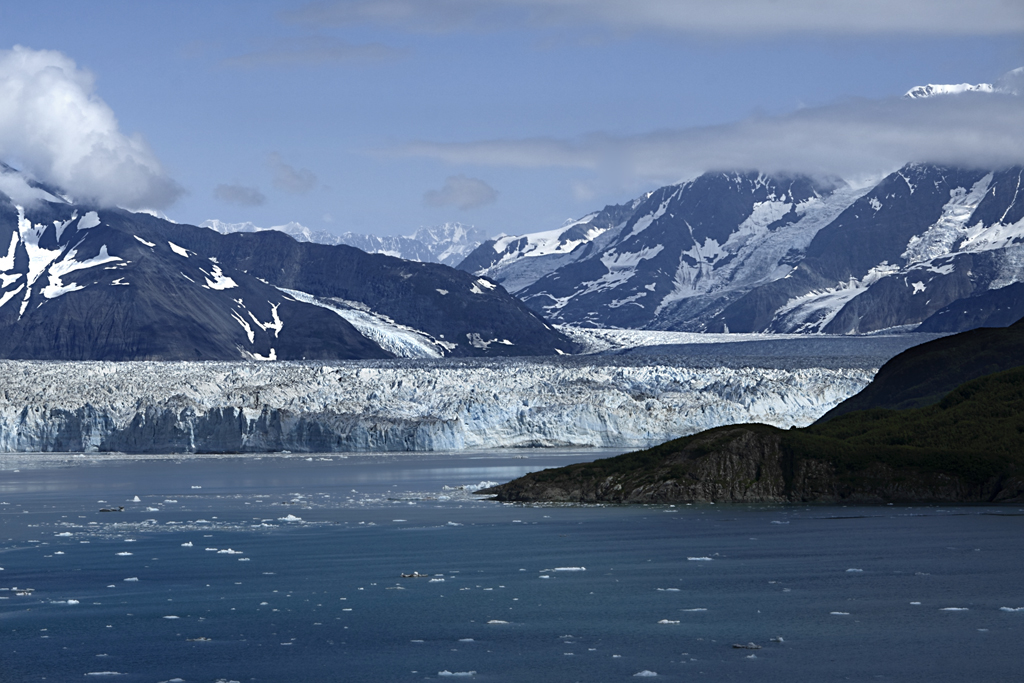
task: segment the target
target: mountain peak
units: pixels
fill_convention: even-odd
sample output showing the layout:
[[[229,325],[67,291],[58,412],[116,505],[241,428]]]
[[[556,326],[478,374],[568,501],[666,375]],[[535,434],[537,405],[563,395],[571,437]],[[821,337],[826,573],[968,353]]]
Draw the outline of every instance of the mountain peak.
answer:
[[[964,83],[959,84],[931,84],[920,86],[916,86],[905,93],[904,97],[910,99],[922,99],[945,95],[952,95],[970,92],[992,93],[997,91],[995,87],[989,83],[972,84]]]

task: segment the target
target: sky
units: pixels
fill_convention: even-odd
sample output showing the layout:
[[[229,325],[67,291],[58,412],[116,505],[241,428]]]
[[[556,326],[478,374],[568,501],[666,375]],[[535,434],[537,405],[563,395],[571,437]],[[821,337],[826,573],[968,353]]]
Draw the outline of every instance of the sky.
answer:
[[[857,183],[914,161],[992,166],[1024,163],[1024,72],[1009,73],[1024,65],[1024,0],[857,0],[630,0],[425,0],[90,2],[37,0],[0,6],[0,160],[91,202],[160,211],[178,222],[251,222],[263,227],[295,221],[317,230],[395,235],[455,220],[494,235],[550,230],[575,217],[711,170],[751,170],[837,176]],[[1002,91],[908,100],[908,89],[926,84],[993,83]]]

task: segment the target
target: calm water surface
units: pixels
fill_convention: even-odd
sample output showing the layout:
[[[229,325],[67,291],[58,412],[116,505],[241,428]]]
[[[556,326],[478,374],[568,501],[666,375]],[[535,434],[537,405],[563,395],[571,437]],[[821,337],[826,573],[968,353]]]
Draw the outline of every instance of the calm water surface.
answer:
[[[643,507],[515,506],[479,500],[458,487],[512,478],[533,470],[614,453],[520,451],[396,456],[134,459],[0,455],[0,681],[405,681],[465,679],[480,681],[624,681],[642,674],[668,680],[739,681],[1002,681],[1019,677],[1024,598],[1024,511],[1014,507],[657,506]]]

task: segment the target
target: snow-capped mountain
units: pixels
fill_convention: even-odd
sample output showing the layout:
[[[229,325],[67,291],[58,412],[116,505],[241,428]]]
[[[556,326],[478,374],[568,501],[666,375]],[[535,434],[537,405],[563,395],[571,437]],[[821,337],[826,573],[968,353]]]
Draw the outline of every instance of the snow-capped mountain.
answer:
[[[71,203],[57,191],[25,181],[8,167],[0,167],[0,188],[19,186],[18,201],[0,193],[0,358],[107,360],[349,359],[421,356],[537,355],[571,351],[575,346],[492,281],[438,264],[416,263],[347,247],[300,243],[277,231],[225,235],[194,226],[176,224],[151,215]]]
[[[224,234],[243,232],[248,233],[275,230],[289,235],[300,242],[309,242],[328,245],[346,245],[355,247],[369,253],[387,255],[414,261],[439,263],[455,266],[480,245],[486,236],[481,230],[458,223],[446,223],[439,226],[420,228],[411,236],[378,236],[348,232],[338,235],[322,230],[313,230],[296,222],[268,228],[257,227],[252,222],[230,223],[212,219],[199,224]]]
[[[921,86],[917,86],[909,90],[903,97],[910,99],[917,99],[970,92],[992,93],[996,91],[994,85],[987,83],[973,84],[963,83],[961,84],[930,84]]]
[[[510,291],[520,290],[547,274],[562,266],[583,258],[606,241],[602,236],[613,237],[633,213],[644,197],[622,205],[611,205],[577,220],[569,220],[559,229],[517,236],[503,236],[483,242],[456,267],[485,276],[500,282]]]
[[[556,322],[592,326],[700,331],[865,333],[888,328],[914,326],[961,298],[966,309],[987,304],[973,297],[1024,279],[1024,168],[988,172],[910,164],[871,187],[852,187],[839,181],[826,183],[801,176],[773,177],[756,173],[711,173],[681,184],[664,187],[620,208],[621,223],[587,231],[588,239],[556,251],[560,230],[485,243],[461,265],[503,283],[528,305]],[[976,316],[959,316],[965,325]],[[578,223],[587,226],[590,215]]]

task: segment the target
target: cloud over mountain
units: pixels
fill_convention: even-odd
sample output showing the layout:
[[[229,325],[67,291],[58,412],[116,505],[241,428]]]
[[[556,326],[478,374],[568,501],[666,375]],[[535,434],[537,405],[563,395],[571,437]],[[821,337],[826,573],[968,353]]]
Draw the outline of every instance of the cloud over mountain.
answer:
[[[601,27],[623,32],[644,31],[714,35],[744,35],[757,36],[804,33],[852,35],[887,34],[942,35],[987,35],[1008,34],[1024,30],[1024,7],[1010,0],[975,0],[969,4],[958,0],[903,0],[897,4],[884,0],[861,0],[855,3],[812,0],[636,0],[627,3],[620,0],[437,0],[428,3],[417,0],[334,0],[310,3],[286,15],[290,20],[319,26],[370,23],[396,26],[417,31],[446,31],[526,25],[533,26]]]
[[[398,153],[436,159],[457,165],[473,164],[528,168],[557,167],[586,170],[603,177],[629,178],[645,182],[673,182],[714,169],[757,169],[768,172],[796,172],[848,176],[888,172],[909,161],[996,168],[1024,162],[1024,137],[1020,133],[1020,122],[1024,120],[1024,98],[1005,92],[989,93],[967,92],[917,100],[898,98],[880,100],[854,99],[823,106],[800,109],[784,115],[753,117],[724,125],[662,130],[636,135],[595,134],[574,138],[497,139],[455,143],[425,141],[406,145]]]
[[[112,110],[95,92],[93,75],[60,52],[17,47],[0,51],[0,159],[13,163],[40,180],[57,186],[81,200],[133,208],[164,208],[176,200],[184,191],[164,170],[141,136],[122,133]]]
[[[497,198],[498,192],[483,180],[459,174],[447,177],[443,186],[440,190],[430,190],[424,194],[424,203],[428,206],[440,207],[445,206],[455,206],[463,210],[482,206],[493,203]]]

